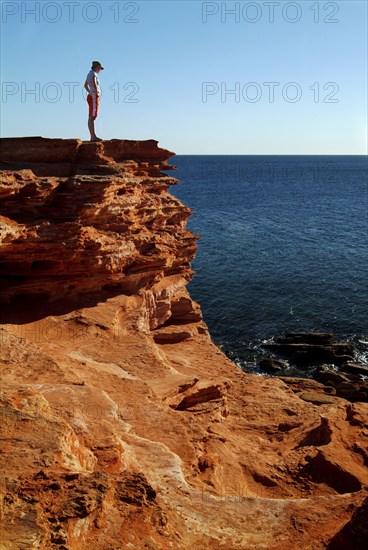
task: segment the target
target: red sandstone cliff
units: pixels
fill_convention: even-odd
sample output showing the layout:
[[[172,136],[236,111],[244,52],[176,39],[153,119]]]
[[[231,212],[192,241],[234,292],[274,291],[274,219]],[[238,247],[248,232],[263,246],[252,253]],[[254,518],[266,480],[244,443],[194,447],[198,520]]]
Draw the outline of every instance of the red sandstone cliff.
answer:
[[[2,547],[6,549],[200,549],[359,549],[366,542],[368,406],[325,394],[322,385],[312,381],[301,382],[293,391],[278,379],[245,374],[235,367],[211,342],[198,305],[192,301],[185,287],[192,275],[190,264],[196,249],[196,238],[185,227],[190,210],[168,193],[168,187],[178,182],[162,173],[172,153],[156,147],[158,143],[115,140],[92,144],[74,140],[47,140],[40,138],[2,139],[0,162],[3,169],[0,187],[1,363],[2,371]]]

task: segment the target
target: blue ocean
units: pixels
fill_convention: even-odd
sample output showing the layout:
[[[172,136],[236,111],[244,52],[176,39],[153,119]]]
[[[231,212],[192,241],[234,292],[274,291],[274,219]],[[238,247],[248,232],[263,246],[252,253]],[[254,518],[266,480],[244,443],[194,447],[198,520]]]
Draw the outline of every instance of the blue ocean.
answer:
[[[182,183],[169,191],[194,211],[187,225],[193,233],[200,235],[197,255],[192,264],[196,273],[189,287],[190,294],[200,305],[214,342],[243,368],[254,369],[257,357],[262,353],[262,343],[290,332],[331,332],[340,340],[355,342],[362,361],[367,362],[368,323],[368,246],[367,242],[368,208],[367,156],[180,156],[170,159],[178,170],[168,172]]]

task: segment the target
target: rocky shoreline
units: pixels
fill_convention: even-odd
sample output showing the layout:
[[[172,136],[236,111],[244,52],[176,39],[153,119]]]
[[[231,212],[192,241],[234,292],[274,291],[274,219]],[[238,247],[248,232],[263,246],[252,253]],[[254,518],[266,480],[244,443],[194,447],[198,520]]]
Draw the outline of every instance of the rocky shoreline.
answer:
[[[260,372],[281,376],[284,381],[291,386],[296,385],[302,386],[303,382],[300,380],[294,381],[292,377],[285,376],[292,365],[299,370],[302,379],[304,375],[318,383],[314,385],[316,391],[345,398],[352,402],[368,402],[368,366],[356,361],[356,352],[352,343],[335,342],[333,334],[327,333],[291,333],[270,343],[263,344],[263,348],[272,352],[272,356],[266,356],[259,360]]]

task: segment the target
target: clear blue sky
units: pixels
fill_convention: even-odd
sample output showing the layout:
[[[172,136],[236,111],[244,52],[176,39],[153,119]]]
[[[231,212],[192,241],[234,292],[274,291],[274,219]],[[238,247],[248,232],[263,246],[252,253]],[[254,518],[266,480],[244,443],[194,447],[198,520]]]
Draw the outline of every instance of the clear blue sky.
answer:
[[[203,2],[199,0],[91,1],[2,1],[1,75],[2,83],[1,112],[1,136],[41,135],[45,137],[77,137],[88,139],[87,106],[81,89],[92,60],[101,60],[105,67],[101,74],[102,100],[97,126],[98,135],[104,138],[157,139],[161,145],[181,154],[367,154],[367,1],[253,1]]]

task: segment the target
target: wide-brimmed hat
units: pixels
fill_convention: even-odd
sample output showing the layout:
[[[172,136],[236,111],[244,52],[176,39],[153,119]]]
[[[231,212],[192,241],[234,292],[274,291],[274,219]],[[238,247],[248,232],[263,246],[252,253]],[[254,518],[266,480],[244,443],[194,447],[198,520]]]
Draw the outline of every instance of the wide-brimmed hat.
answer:
[[[101,68],[101,70],[104,70],[104,68],[100,62],[98,61],[93,61],[92,64],[92,68]]]

